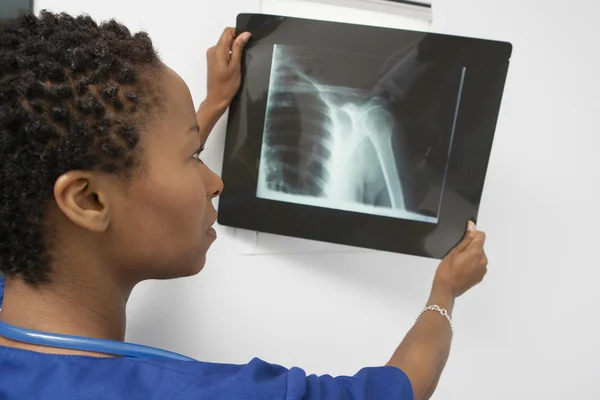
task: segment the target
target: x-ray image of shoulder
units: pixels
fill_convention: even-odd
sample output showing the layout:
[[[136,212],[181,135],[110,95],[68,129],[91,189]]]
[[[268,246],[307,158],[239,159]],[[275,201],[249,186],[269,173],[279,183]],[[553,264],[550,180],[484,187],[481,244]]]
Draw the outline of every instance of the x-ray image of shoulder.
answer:
[[[451,154],[454,125],[460,102],[460,93],[466,72],[466,68],[442,65],[420,60],[416,49],[386,58],[278,45],[274,48],[258,177],[257,198],[433,223],[438,221],[449,158]]]

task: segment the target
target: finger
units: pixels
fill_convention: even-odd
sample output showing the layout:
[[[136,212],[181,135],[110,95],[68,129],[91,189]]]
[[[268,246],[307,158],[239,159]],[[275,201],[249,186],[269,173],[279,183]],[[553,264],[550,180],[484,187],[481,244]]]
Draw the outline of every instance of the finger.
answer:
[[[227,53],[230,49],[235,37],[235,28],[227,27],[223,32],[216,46],[220,50],[227,51]]]
[[[234,42],[232,48],[232,52],[231,56],[230,63],[234,65],[238,65],[240,63],[242,54],[244,48],[251,36],[251,34],[247,32],[244,32],[237,37]]]
[[[488,271],[487,267],[484,267],[482,272],[482,276],[481,280],[483,280],[484,277],[485,279],[486,274],[487,276]]]
[[[484,269],[480,274],[479,276],[478,283],[481,283],[487,274],[487,269]]]
[[[206,56],[207,58],[211,58],[214,53],[215,49],[215,47],[213,47],[209,48],[206,52]]]
[[[478,231],[475,237],[472,241],[463,251],[464,253],[469,255],[477,260],[481,260],[485,254],[484,247],[486,235],[484,232]]]
[[[486,237],[486,233],[482,231],[479,231],[473,241],[473,244],[477,244],[479,246],[483,247],[484,243],[485,245]]]
[[[468,222],[467,231],[465,235],[465,236],[461,242],[455,247],[454,251],[457,252],[461,252],[463,251],[473,242],[477,235],[477,232],[476,225],[471,221]]]

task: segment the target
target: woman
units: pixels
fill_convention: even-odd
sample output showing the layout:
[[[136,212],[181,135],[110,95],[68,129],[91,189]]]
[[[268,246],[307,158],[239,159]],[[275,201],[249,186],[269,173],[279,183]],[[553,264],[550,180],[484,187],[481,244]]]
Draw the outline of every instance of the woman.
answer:
[[[220,179],[203,164],[200,157],[207,136],[239,88],[241,54],[250,34],[235,35],[234,29],[226,29],[217,45],[208,51],[208,95],[196,112],[188,88],[180,77],[160,61],[146,34],[132,34],[123,26],[113,21],[98,26],[91,18],[43,13],[38,17],[30,15],[0,23],[0,270],[7,278],[0,320],[5,333],[0,339],[0,398],[13,399],[269,399],[414,399],[431,397],[448,356],[452,332],[450,318],[455,298],[483,279],[487,262],[483,249],[485,236],[470,223],[465,239],[442,261],[436,274],[428,306],[385,366],[365,368],[352,377],[308,376],[299,368],[286,369],[254,358],[248,365],[226,365],[177,359],[168,354],[135,358],[83,346],[69,348],[68,342],[34,343],[14,338],[10,333],[31,331],[123,342],[126,304],[132,289],[142,280],[175,278],[196,275],[204,266],[206,253],[216,237],[213,227],[217,214],[210,201],[224,188]]]

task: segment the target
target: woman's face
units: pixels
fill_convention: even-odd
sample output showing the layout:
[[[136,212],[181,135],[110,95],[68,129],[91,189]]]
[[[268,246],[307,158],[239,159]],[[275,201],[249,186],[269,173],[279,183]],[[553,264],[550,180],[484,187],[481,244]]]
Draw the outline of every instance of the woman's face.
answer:
[[[142,147],[144,163],[143,173],[124,184],[112,206],[110,225],[106,236],[108,241],[104,247],[112,251],[110,262],[128,277],[138,280],[149,279],[167,279],[193,275],[199,272],[205,264],[207,251],[217,236],[212,226],[216,222],[217,213],[210,200],[219,195],[223,188],[223,182],[199,158],[199,152],[207,138],[200,135],[197,123],[197,116],[189,90],[184,81],[172,70],[165,68],[159,79],[162,110],[153,117],[141,133],[140,147]]]

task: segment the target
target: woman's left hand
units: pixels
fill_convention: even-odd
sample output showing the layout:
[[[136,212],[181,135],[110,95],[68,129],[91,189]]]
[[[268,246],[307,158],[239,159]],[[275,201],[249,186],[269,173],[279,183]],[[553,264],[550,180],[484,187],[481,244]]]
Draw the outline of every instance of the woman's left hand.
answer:
[[[251,35],[250,33],[245,32],[235,37],[236,32],[235,28],[226,28],[217,44],[207,51],[207,67],[208,71],[207,94],[206,102],[224,111],[229,105],[239,89],[241,81],[241,60],[243,50]]]

